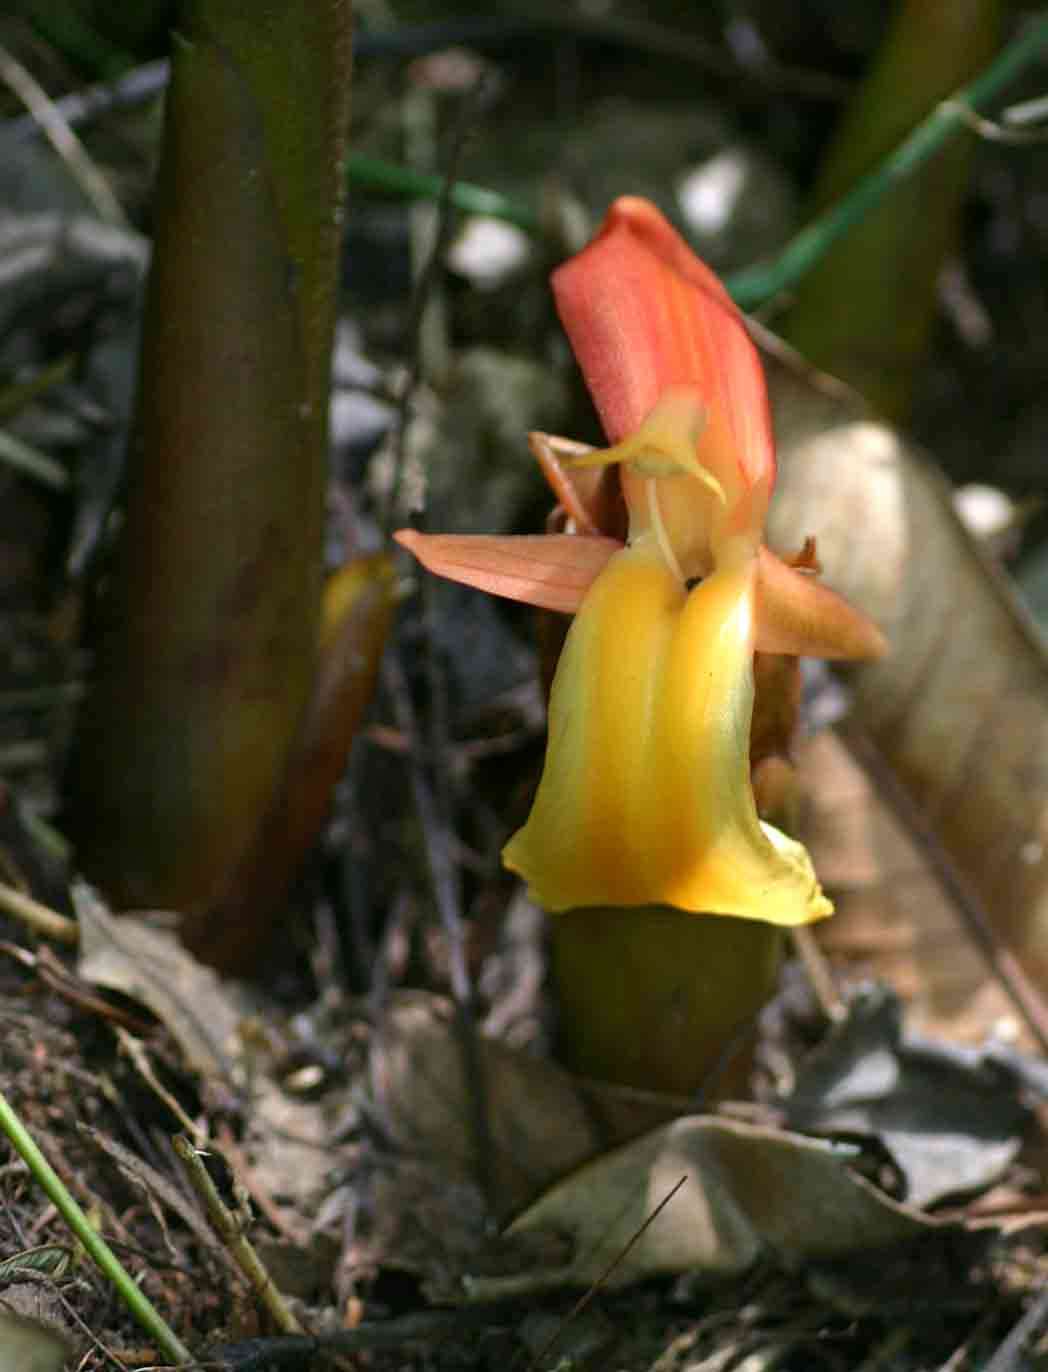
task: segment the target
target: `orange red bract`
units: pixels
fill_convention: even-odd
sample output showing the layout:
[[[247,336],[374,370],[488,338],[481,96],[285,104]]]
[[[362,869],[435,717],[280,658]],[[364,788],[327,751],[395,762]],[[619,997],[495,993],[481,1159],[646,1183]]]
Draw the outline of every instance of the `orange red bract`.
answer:
[[[652,204],[637,197],[622,197],[612,205],[600,230],[584,250],[552,272],[551,284],[560,317],[609,440],[614,444],[638,428],[667,389],[677,386],[697,386],[708,415],[707,451],[713,437],[750,484],[774,482],[774,451],[767,399],[760,363],[741,316],[721,283]]]

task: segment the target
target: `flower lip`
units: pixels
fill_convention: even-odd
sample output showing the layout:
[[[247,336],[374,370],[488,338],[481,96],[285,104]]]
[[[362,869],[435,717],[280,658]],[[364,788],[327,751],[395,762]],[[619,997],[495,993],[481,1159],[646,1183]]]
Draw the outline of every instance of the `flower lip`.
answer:
[[[748,744],[753,691],[754,598],[756,571],[753,561],[717,570],[690,593],[681,585],[649,542],[640,541],[616,554],[593,587],[571,629],[559,664],[550,704],[550,735],[544,772],[529,820],[504,849],[504,862],[527,880],[536,901],[551,911],[594,906],[669,905],[679,909],[796,924],[831,913],[802,848],[759,822],[750,785]]]

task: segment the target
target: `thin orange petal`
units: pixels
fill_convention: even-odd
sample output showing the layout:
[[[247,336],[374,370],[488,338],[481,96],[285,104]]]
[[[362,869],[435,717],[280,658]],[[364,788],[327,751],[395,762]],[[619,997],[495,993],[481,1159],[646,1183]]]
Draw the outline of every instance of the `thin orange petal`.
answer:
[[[425,535],[409,528],[395,532],[394,539],[411,552],[430,572],[496,595],[564,613],[574,613],[597,576],[621,545],[613,539],[564,535],[506,536],[466,535]]]
[[[740,314],[719,282],[654,206],[634,196],[615,200],[599,232],[589,245],[553,273],[552,283],[558,311],[611,443],[621,441],[645,420],[669,386],[697,387],[710,416],[699,449],[701,463],[723,481],[725,470],[737,470],[744,485],[773,484],[774,449],[761,363]]]
[[[888,650],[887,640],[873,621],[827,587],[783,561],[764,546],[759,552],[756,606],[756,648],[763,652],[843,660],[872,660],[880,657]]]
[[[573,532],[594,535],[601,534],[624,541],[627,530],[627,515],[617,472],[608,468],[596,469],[568,465],[575,458],[594,451],[592,446],[534,430],[528,437],[529,446],[566,517],[576,525]]]

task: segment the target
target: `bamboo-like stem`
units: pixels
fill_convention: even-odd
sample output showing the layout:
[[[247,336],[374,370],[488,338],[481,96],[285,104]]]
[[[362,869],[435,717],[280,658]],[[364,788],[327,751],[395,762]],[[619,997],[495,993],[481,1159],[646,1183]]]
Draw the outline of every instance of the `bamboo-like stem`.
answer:
[[[899,422],[908,412],[919,365],[927,349],[936,312],[941,268],[957,244],[974,139],[967,134],[951,138],[917,176],[908,177],[865,214],[864,221],[830,247],[801,283],[783,329],[786,339],[815,365],[843,379],[864,395],[878,412]],[[998,43],[1000,0],[904,0],[873,64],[824,158],[813,198],[816,209],[832,203],[879,163],[923,115],[984,66]],[[954,108],[962,120],[972,107],[961,100]],[[848,309],[828,308],[826,303],[847,300]]]
[[[182,5],[175,39],[156,211],[157,230],[144,324],[140,392],[129,463],[126,517],[100,633],[99,669],[81,721],[70,785],[70,816],[81,865],[115,903],[176,908],[202,919],[215,904],[258,831],[301,725],[314,672],[320,606],[323,505],[327,459],[327,392],[335,303],[349,73],[348,0],[193,0]]]
[[[730,276],[724,284],[741,308],[749,309],[797,284],[825,254],[831,245],[865,216],[893,186],[912,174],[953,135],[967,127],[962,111],[964,106],[975,108],[997,95],[1048,47],[1048,16],[1033,20],[998,56],[980,76],[937,105],[887,157],[855,187],[797,233],[769,263],[760,263]]]

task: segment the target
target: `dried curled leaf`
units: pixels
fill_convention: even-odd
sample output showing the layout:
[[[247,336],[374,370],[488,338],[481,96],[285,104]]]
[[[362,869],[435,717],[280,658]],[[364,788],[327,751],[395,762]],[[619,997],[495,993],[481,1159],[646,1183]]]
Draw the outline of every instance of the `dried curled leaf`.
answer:
[[[1032,1116],[1022,1097],[1028,1092],[1044,1095],[1048,1085],[1036,1059],[1025,1060],[993,1045],[987,1050],[959,1047],[915,1035],[902,1029],[899,1001],[885,986],[868,986],[850,1003],[848,1016],[802,1063],[794,1090],[784,1104],[786,1123],[792,1128],[820,1134],[875,1137],[887,1147],[899,1167],[907,1203],[924,1208],[952,1197],[982,1191],[1000,1179],[1017,1155]]]
[[[718,1278],[744,1273],[763,1255],[773,1255],[788,1264],[827,1259],[904,1242],[934,1228],[934,1222],[888,1199],[847,1167],[853,1150],[762,1127],[711,1117],[685,1116],[592,1162],[555,1186],[510,1227],[510,1235],[548,1231],[570,1235],[575,1250],[572,1264],[559,1270],[534,1273],[534,1288],[559,1284],[586,1286],[601,1280],[614,1262],[606,1281],[617,1287],[657,1275],[696,1271]],[[523,1294],[520,1278],[471,1282],[473,1296],[493,1300],[510,1285],[516,1294]],[[669,1200],[641,1234],[646,1221],[665,1198]]]
[[[234,1080],[240,1016],[215,973],[195,960],[172,934],[132,915],[115,918],[85,883],[73,885],[73,898],[80,927],[79,974],[88,981],[122,992],[149,1008],[165,1025],[177,1041],[189,1065],[209,1079]]]
[[[1042,984],[1048,977],[1048,666],[1043,641],[1022,609],[1004,575],[989,561],[956,516],[945,484],[921,453],[888,425],[872,421],[858,400],[817,388],[781,364],[769,366],[779,441],[780,480],[772,515],[772,537],[786,547],[803,535],[815,535],[827,581],[880,624],[893,648],[885,659],[856,669],[853,678],[857,719],[980,898],[996,927]]]
[[[517,1212],[560,1177],[605,1148],[631,1138],[677,1114],[685,1104],[672,1098],[579,1081],[554,1064],[519,1053],[496,1041],[481,1039],[477,1045],[478,1081],[465,1058],[452,1007],[446,1001],[423,992],[403,992],[395,997],[372,1044],[369,1066],[372,1102],[387,1133],[407,1155],[437,1164],[446,1177],[456,1180],[477,1180],[477,1145],[472,1130],[474,1090],[483,1090],[488,1112],[488,1163],[494,1182],[495,1201],[503,1219]]]

